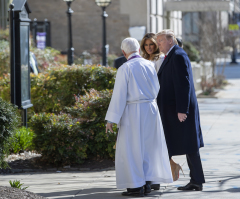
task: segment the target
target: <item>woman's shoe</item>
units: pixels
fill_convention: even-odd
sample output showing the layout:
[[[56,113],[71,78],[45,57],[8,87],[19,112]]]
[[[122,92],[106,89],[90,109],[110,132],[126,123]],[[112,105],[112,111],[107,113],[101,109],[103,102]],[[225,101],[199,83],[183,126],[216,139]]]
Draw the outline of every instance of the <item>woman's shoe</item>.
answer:
[[[179,178],[179,171],[181,170],[185,178],[185,176],[183,172],[182,168],[179,164],[175,163],[171,158],[170,162],[171,168],[173,179],[173,181],[177,181]]]

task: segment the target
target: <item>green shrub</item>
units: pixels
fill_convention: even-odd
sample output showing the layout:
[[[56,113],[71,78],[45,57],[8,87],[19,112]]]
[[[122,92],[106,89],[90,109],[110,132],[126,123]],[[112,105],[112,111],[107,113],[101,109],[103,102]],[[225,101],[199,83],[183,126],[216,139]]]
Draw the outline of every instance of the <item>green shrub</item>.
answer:
[[[14,153],[19,153],[21,151],[27,150],[32,151],[34,148],[32,141],[34,135],[33,131],[30,128],[22,127],[16,131],[13,135],[10,141],[11,142],[11,146],[10,151],[12,151]]]
[[[54,49],[49,47],[43,50],[32,47],[31,47],[30,51],[34,53],[35,55],[37,60],[38,66],[41,72],[43,72],[50,67],[55,67],[59,65],[60,65],[59,60],[60,52]],[[0,76],[4,75],[2,74],[10,73],[10,52],[9,41],[3,38],[7,37],[5,35],[1,35],[1,31],[0,33]]]
[[[106,134],[105,132],[106,126],[105,117],[111,98],[112,94],[112,90],[108,90],[98,91],[91,89],[89,93],[84,96],[76,97],[77,100],[74,106],[65,109],[69,114],[81,121],[81,129],[89,135],[90,135],[88,143],[88,148],[87,153],[89,157],[96,156],[94,157],[109,158],[113,158],[115,154],[115,150],[112,150],[116,140],[116,134]],[[116,126],[114,126],[114,131],[117,132]]]
[[[32,115],[31,112],[39,113],[41,112],[54,113],[58,113],[63,110],[64,106],[70,106],[74,105],[75,101],[74,94],[79,95],[85,95],[85,90],[89,92],[89,89],[93,88],[97,90],[112,89],[114,85],[115,80],[116,70],[112,68],[108,68],[101,66],[75,66],[77,65],[70,66],[62,65],[59,67],[48,69],[47,73],[41,73],[38,75],[31,74],[31,102],[33,103],[33,107],[29,109],[29,115]],[[6,100],[10,100],[10,75],[6,75],[1,78],[0,76],[0,85],[1,97]]]
[[[1,76],[5,73],[10,73],[10,55],[9,46],[9,42],[5,40],[0,40],[0,76]]]
[[[19,118],[18,114],[17,109],[16,107],[0,98],[0,168],[5,168],[8,166],[6,162],[4,160],[5,155],[8,155],[10,146],[10,139],[16,128],[19,124]]]
[[[97,91],[93,89],[84,96],[76,97],[76,102],[74,106],[64,108],[67,113],[62,113],[58,115],[42,113],[40,114],[35,114],[32,118],[30,123],[32,128],[36,135],[33,140],[33,142],[37,151],[42,154],[42,157],[46,162],[57,165],[64,165],[78,163],[82,163],[87,157],[96,158],[114,158],[115,152],[113,148],[116,140],[116,134],[105,134],[105,115],[113,92],[108,90],[102,91]],[[113,127],[116,133],[116,126]]]
[[[87,144],[86,146],[87,137],[86,133],[81,130],[80,123],[73,119],[70,115],[64,114],[59,115],[42,113],[41,114],[37,114],[32,117],[31,122],[31,126],[36,135],[33,139],[34,146],[37,152],[42,154],[42,160],[48,163],[53,164],[57,166],[63,165],[67,165],[77,163],[82,163],[86,156]]]
[[[114,67],[114,61],[117,57],[118,59],[118,56],[114,54],[109,54],[108,57],[108,64],[110,67]]]
[[[183,42],[183,48],[186,52],[190,60],[190,61],[194,61],[198,62],[200,61],[200,57],[199,52],[192,43],[188,42]]]
[[[0,29],[0,40],[4,40],[9,41],[9,29]]]
[[[48,47],[43,50],[37,48],[31,47],[30,51],[36,56],[37,64],[38,62],[38,67],[41,72],[43,72],[49,68],[50,67],[55,67],[59,65],[60,65],[58,57],[60,56],[60,52],[53,48]]]
[[[8,73],[6,74],[2,74],[4,75],[0,76],[0,97],[6,101],[10,102],[11,99],[9,98],[11,97],[10,92],[10,74]]]

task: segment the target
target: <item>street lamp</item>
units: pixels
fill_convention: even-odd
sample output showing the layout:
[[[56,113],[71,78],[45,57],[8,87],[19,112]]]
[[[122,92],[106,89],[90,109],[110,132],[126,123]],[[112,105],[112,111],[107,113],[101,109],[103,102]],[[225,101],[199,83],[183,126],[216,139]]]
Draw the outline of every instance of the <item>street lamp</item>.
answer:
[[[72,39],[72,28],[71,17],[73,12],[74,12],[71,8],[71,3],[75,0],[62,0],[65,1],[67,3],[68,7],[67,13],[69,25],[69,29],[68,42],[68,65],[72,65],[74,61],[74,51]]]
[[[107,66],[108,64],[107,56],[108,48],[109,48],[107,44],[106,43],[106,19],[108,16],[108,15],[105,10],[106,10],[106,6],[107,7],[110,5],[111,1],[112,0],[95,0],[95,3],[100,7],[102,7],[102,11],[103,11],[102,15],[103,23],[103,39],[102,56],[102,62],[103,66]]]

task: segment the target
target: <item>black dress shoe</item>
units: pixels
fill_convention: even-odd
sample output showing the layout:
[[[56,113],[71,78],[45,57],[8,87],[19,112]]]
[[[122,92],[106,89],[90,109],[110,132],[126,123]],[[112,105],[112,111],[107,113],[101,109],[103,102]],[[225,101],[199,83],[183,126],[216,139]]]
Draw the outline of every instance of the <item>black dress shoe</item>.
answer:
[[[138,187],[140,188],[127,188],[127,192],[122,192],[122,195],[125,196],[133,196],[144,197],[144,188],[142,187]]]
[[[160,184],[152,184],[151,187],[151,189],[156,190],[160,190]]]
[[[151,192],[151,181],[146,181],[146,184],[144,186],[145,190],[144,191],[145,194],[147,194]]]
[[[202,184],[198,185],[199,184],[195,184],[190,182],[191,183],[189,183],[185,186],[176,188],[179,190],[189,190],[202,191],[203,189],[203,188]]]

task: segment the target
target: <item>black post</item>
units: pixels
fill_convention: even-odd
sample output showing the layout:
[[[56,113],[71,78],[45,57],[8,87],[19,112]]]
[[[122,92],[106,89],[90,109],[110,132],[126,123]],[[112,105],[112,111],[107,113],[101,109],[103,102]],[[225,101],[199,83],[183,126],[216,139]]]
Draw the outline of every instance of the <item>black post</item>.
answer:
[[[72,28],[71,17],[73,12],[74,12],[71,8],[71,2],[67,2],[68,8],[67,12],[69,24],[69,30],[68,45],[69,45],[68,48],[68,65],[72,65],[74,61],[74,50],[72,42]]]
[[[27,124],[27,109],[23,109],[22,112],[22,126],[25,126],[27,128],[28,127]]]
[[[102,54],[102,65],[107,67],[108,65],[107,52],[108,48],[106,42],[107,44],[106,39],[106,19],[108,16],[108,15],[105,10],[106,8],[107,7],[102,7],[103,13],[102,12],[103,26],[103,39]]]
[[[9,8],[10,8],[9,12],[10,32],[9,31],[10,37],[10,62],[11,68],[10,66],[11,73],[10,71],[11,77],[11,103],[15,105],[16,105],[16,86],[15,69],[15,23],[14,8],[14,4],[10,4]]]

